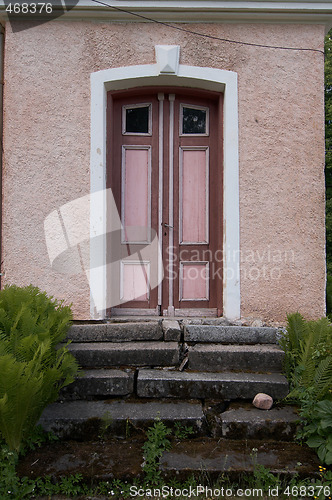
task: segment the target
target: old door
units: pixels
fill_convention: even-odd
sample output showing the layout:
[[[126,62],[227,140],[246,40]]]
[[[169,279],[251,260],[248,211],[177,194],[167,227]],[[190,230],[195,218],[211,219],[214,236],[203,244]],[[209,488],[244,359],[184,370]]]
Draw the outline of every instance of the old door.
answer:
[[[112,258],[111,271],[108,275],[108,300],[111,314],[204,315],[220,315],[222,311],[222,143],[222,96],[185,89],[164,89],[143,90],[129,93],[108,93],[108,187],[112,191],[121,223],[117,230],[109,231],[107,249]]]

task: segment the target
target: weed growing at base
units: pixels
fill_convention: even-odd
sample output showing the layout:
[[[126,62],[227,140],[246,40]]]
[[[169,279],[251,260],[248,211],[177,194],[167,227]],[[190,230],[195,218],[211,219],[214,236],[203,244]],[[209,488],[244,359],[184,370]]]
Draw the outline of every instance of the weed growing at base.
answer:
[[[16,473],[16,467],[18,460],[18,454],[10,451],[3,442],[0,448],[0,484],[1,500],[31,500],[36,499],[40,496],[64,495],[68,498],[81,497],[85,498],[94,497],[107,498],[116,500],[129,499],[173,498],[182,500],[188,498],[206,499],[213,500],[219,498],[259,498],[263,500],[274,498],[285,500],[304,497],[301,493],[306,492],[311,493],[309,497],[318,500],[326,500],[332,490],[332,472],[320,465],[317,478],[300,479],[298,475],[294,476],[290,480],[286,480],[275,474],[257,462],[257,451],[252,449],[253,474],[244,474],[236,481],[231,481],[227,473],[221,474],[217,480],[213,481],[208,472],[203,470],[199,476],[191,476],[182,482],[175,478],[165,481],[158,467],[159,460],[163,453],[179,441],[179,435],[189,437],[192,431],[189,427],[179,424],[172,430],[163,424],[158,416],[154,423],[146,432],[147,439],[143,446],[144,461],[142,467],[145,474],[141,480],[130,482],[117,479],[110,481],[102,481],[92,485],[87,483],[81,474],[76,474],[62,477],[56,482],[50,476],[40,477],[34,480],[25,477],[19,478]],[[51,433],[44,433],[40,427],[35,433],[36,441],[31,437],[32,449],[46,441],[51,442],[55,439]],[[26,445],[25,452],[29,449]],[[218,496],[213,495],[219,492]]]

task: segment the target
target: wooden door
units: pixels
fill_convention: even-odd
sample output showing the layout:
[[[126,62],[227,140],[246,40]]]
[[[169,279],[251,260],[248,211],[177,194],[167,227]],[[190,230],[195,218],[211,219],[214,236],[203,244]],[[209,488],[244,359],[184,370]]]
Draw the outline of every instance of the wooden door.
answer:
[[[111,314],[215,315],[222,314],[222,272],[223,268],[222,247],[222,100],[220,96],[183,89],[150,89],[129,93],[108,94],[108,186],[112,191],[121,222],[121,228],[108,234],[107,252],[116,256],[111,275],[108,276],[109,302],[112,306]]]

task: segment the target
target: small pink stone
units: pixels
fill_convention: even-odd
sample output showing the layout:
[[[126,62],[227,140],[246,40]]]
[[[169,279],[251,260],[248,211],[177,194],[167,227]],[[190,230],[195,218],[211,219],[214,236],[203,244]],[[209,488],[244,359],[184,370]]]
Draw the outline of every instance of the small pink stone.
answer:
[[[264,393],[258,393],[254,398],[252,404],[256,407],[263,410],[270,410],[273,404],[273,400],[272,397]]]

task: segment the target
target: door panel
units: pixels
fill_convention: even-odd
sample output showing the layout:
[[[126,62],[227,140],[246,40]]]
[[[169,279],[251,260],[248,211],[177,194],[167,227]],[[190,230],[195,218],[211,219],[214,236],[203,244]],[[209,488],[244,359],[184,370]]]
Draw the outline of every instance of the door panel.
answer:
[[[208,184],[209,174],[209,152],[208,148],[180,147],[179,174],[179,205],[180,245],[189,244],[207,244],[209,236],[209,212],[208,208],[209,194]]]
[[[163,93],[151,89],[132,94],[108,94],[108,168],[107,187],[112,189],[121,220],[121,237],[108,234],[107,251],[118,256],[118,261],[108,278],[109,300],[114,307],[110,314],[135,313],[178,315],[193,314],[216,315],[221,312],[222,274],[222,148],[222,100],[219,95],[209,95],[181,89],[164,89]],[[162,251],[162,261],[156,261],[146,250],[153,241]],[[159,287],[155,286],[153,276],[158,275],[158,264],[163,270],[163,280]]]
[[[174,212],[174,220],[178,220],[178,228],[174,226],[174,247],[175,259],[180,271],[174,281],[175,288],[174,299],[175,314],[179,315],[186,314],[191,315],[197,313],[217,315],[217,309],[221,308],[218,302],[217,289],[222,288],[222,280],[215,277],[216,265],[221,266],[216,261],[216,251],[222,248],[222,241],[217,226],[220,226],[222,190],[219,182],[218,171],[221,167],[218,156],[217,138],[220,132],[218,121],[219,107],[218,100],[184,96],[179,95],[175,102],[175,114],[180,118],[175,123],[175,139],[177,154],[174,155],[174,178],[178,180],[178,191],[175,183]]]

